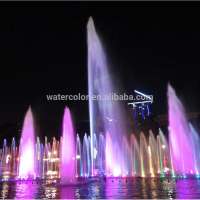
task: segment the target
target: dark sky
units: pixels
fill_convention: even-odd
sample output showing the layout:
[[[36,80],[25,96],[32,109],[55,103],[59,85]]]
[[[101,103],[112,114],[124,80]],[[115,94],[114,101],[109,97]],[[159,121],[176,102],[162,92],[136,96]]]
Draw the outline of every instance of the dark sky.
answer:
[[[88,2],[50,2],[36,3],[24,2],[19,3],[13,2],[6,3],[0,2],[0,108],[0,129],[2,135],[9,124],[21,124],[28,105],[32,105],[39,131],[41,135],[58,134],[64,105],[68,105],[72,110],[77,126],[84,126],[88,119],[87,102],[47,102],[46,94],[60,93],[65,94],[87,93],[87,59],[86,24],[89,16],[93,16],[96,27],[105,47],[112,69],[120,78],[125,91],[132,93],[134,88],[154,95],[155,102],[152,110],[156,114],[166,113],[166,87],[168,80],[174,86],[184,103],[188,111],[200,111],[199,96],[200,82],[199,77],[200,55],[200,6],[196,3],[172,3],[128,2],[124,3]]]

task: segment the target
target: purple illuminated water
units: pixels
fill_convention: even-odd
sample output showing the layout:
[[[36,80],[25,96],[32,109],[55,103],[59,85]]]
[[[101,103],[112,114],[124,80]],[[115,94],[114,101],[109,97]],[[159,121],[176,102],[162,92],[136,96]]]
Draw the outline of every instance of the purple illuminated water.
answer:
[[[130,178],[127,179],[123,178],[108,178],[108,179],[99,181],[91,182],[87,184],[79,185],[64,186],[58,185],[49,185],[44,182],[26,182],[28,183],[22,182],[0,182],[0,198],[7,199],[176,199],[199,199],[200,195],[200,179],[185,179],[171,180],[155,178]]]
[[[35,178],[36,174],[36,170],[35,157],[35,139],[34,122],[32,112],[30,106],[25,116],[22,131],[20,142],[19,161],[19,169],[18,178],[21,179],[31,179]]]
[[[178,98],[173,88],[169,85],[168,86],[168,101],[169,129],[169,143],[171,156],[172,168],[175,173],[178,174],[184,175],[189,174],[193,174],[198,175],[199,173],[199,166],[197,166],[197,163],[199,163],[199,149],[197,149],[196,141],[199,141],[198,136],[193,127],[189,125],[189,123],[186,117],[185,110],[181,102]]]
[[[122,135],[127,133],[127,130],[124,125],[125,123],[125,118],[122,113],[121,107],[118,101],[108,100],[94,100],[92,99],[94,95],[103,98],[117,91],[114,85],[112,80],[109,66],[102,44],[98,35],[95,29],[94,23],[91,17],[88,22],[87,28],[88,50],[88,76],[89,102],[90,124],[91,148],[91,167],[92,171],[91,174],[95,176],[95,170],[99,168],[98,163],[95,159],[98,159],[98,151],[96,156],[94,155],[96,150],[94,143],[94,136],[95,134],[99,135],[102,131],[106,138],[110,139],[105,141],[110,144],[106,144],[107,153],[106,154],[106,173],[108,176],[113,175],[122,175],[124,166],[124,155],[122,151],[118,151],[117,157],[116,154],[116,150],[120,148],[122,139]],[[112,161],[110,160],[112,157]]]
[[[64,111],[63,121],[62,134],[61,144],[60,155],[60,174],[61,182],[64,183],[71,183],[75,181],[75,175],[76,171],[75,162],[76,156],[75,141],[75,137],[74,128],[73,126],[71,114],[69,109],[66,107]]]
[[[112,79],[109,72],[109,68],[102,44],[96,32],[92,18],[90,18],[88,24],[88,83],[90,99],[89,101],[90,121],[90,137],[85,133],[84,137],[80,137],[74,130],[71,114],[69,108],[65,107],[62,124],[62,137],[58,140],[54,137],[50,141],[45,136],[45,143],[41,142],[39,137],[35,140],[34,122],[31,107],[26,113],[23,125],[19,149],[16,145],[14,137],[11,146],[8,145],[6,139],[4,139],[2,149],[0,149],[0,174],[2,180],[27,179],[32,180],[37,177],[41,181],[55,181],[59,178],[60,186],[85,184],[90,186],[91,176],[96,176],[92,180],[98,179],[101,186],[113,185],[108,181],[112,180],[113,184],[119,181],[119,189],[122,182],[129,180],[134,181],[129,177],[143,177],[147,178],[162,177],[175,177],[182,178],[200,177],[200,156],[199,152],[200,146],[200,139],[198,134],[194,127],[188,120],[186,116],[184,107],[172,87],[168,84],[168,105],[169,127],[169,140],[160,128],[157,133],[150,130],[146,133],[128,134],[124,116],[119,102],[108,99],[95,100],[90,97],[94,96],[103,98],[110,95],[115,89]],[[61,189],[61,194],[68,195],[72,191],[66,192]],[[144,179],[140,183],[145,187]],[[105,180],[109,182],[101,183]],[[112,178],[117,176],[118,179]],[[30,184],[29,181],[24,183]],[[111,197],[115,196],[114,192]]]

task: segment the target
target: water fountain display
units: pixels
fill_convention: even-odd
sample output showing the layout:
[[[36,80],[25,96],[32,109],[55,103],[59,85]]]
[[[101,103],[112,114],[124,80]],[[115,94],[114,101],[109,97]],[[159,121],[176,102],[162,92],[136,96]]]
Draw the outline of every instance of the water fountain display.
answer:
[[[199,177],[199,169],[200,157],[198,153],[199,145],[199,137],[193,126],[186,119],[183,106],[170,85],[169,84],[168,89],[169,119],[169,142],[160,128],[157,135],[150,130],[147,135],[142,132],[138,135],[134,134],[123,134],[121,142],[121,150],[120,157],[117,156],[118,149],[114,139],[109,132],[93,135],[95,151],[95,176],[118,177],[156,177],[173,176],[184,177],[194,175]],[[16,146],[15,139],[12,140],[11,146],[7,146],[6,138],[3,143],[3,147],[0,151],[0,170],[1,175],[4,180],[13,179],[61,179],[61,182],[68,183],[75,182],[78,177],[88,178],[92,176],[91,151],[91,137],[85,134],[82,140],[78,134],[75,136],[70,110],[66,107],[64,111],[63,122],[62,136],[58,142],[54,137],[50,142],[46,136],[44,145],[41,143],[39,137],[35,140],[34,121],[30,107],[25,116],[21,138],[19,147]],[[113,163],[118,164],[112,168],[109,168]],[[188,130],[188,133],[181,130]],[[188,157],[184,157],[185,153]],[[176,122],[174,119],[176,116]]]
[[[112,81],[106,56],[104,52],[102,44],[97,34],[92,18],[90,18],[87,26],[88,42],[88,83],[89,97],[91,97],[89,100],[90,122],[91,154],[91,175],[93,176],[97,174],[98,164],[98,154],[96,157],[97,147],[95,143],[95,134],[102,132],[106,134],[105,147],[107,152],[105,155],[106,174],[110,175],[113,174],[117,176],[126,173],[127,168],[124,155],[122,151],[118,151],[117,155],[114,153],[120,148],[123,135],[127,132],[126,128],[124,124],[125,118],[122,113],[120,105],[118,101],[106,100],[102,100],[96,101],[91,98],[95,95],[101,97],[103,97],[117,91]]]
[[[199,145],[199,137],[194,128],[191,124],[188,123],[185,113],[185,110],[182,104],[176,95],[174,90],[173,89],[169,84],[168,87],[168,95],[169,117],[169,142],[171,153],[171,162],[173,171],[177,174],[181,174],[184,176],[187,174],[194,174],[198,176],[199,176],[199,162],[200,156],[198,152],[199,150],[197,145]]]
[[[19,147],[17,146],[14,137],[10,146],[5,138],[2,148],[0,151],[0,174],[3,180],[21,180],[48,179],[55,180],[59,179],[61,183],[69,184],[76,183],[79,178],[102,177],[163,177],[167,176],[176,177],[199,176],[200,166],[200,156],[198,152],[200,148],[200,141],[198,133],[192,125],[188,122],[183,105],[177,96],[172,86],[168,85],[168,94],[169,138],[167,138],[160,128],[156,133],[149,130],[149,133],[128,133],[128,129],[125,125],[125,117],[119,102],[110,100],[102,101],[97,101],[89,98],[90,128],[90,134],[85,133],[84,137],[76,133],[74,128],[70,110],[66,107],[64,111],[61,136],[59,140],[46,138],[43,144],[35,132],[34,125],[34,118],[30,107],[25,115]],[[90,18],[87,27],[88,35],[88,85],[89,97],[95,95],[103,96],[108,94],[115,90],[113,82],[109,72],[109,66],[100,40],[95,29],[93,20]]]
[[[23,127],[22,129],[22,133],[20,141],[19,152],[19,168],[18,177],[21,179],[34,179],[36,176],[36,170],[35,147],[35,134],[33,117],[32,113],[31,108],[29,108],[25,116]],[[14,144],[16,143],[13,143],[13,149],[15,145]],[[9,159],[8,156],[7,154],[7,159]]]
[[[60,177],[62,182],[74,182],[75,176],[75,155],[76,157],[75,148],[75,135],[70,112],[68,108],[65,108],[64,112],[63,123],[63,130],[60,147]],[[56,148],[55,151],[56,152],[57,152]]]

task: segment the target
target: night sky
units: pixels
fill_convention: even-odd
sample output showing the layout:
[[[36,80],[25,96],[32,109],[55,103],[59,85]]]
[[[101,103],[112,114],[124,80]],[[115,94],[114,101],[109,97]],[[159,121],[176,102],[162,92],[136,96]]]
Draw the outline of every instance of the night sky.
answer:
[[[89,16],[93,17],[98,32],[103,42],[112,70],[119,79],[125,92],[132,93],[136,89],[154,95],[153,111],[155,115],[160,114],[165,114],[167,110],[166,95],[166,88],[168,81],[172,84],[186,107],[186,111],[200,111],[199,95],[200,83],[199,77],[200,55],[200,6],[195,3],[172,3],[128,2],[124,3],[88,2],[46,2],[40,3],[20,2],[22,3],[12,2],[6,3],[0,2],[0,121],[0,136],[15,135],[16,127],[20,127],[25,113],[30,104],[34,113],[39,135],[59,135],[63,109],[66,104],[71,108],[77,128],[84,132],[88,127],[88,109],[87,102],[49,102],[45,99],[47,94],[66,94],[87,93],[87,59],[86,26]]]

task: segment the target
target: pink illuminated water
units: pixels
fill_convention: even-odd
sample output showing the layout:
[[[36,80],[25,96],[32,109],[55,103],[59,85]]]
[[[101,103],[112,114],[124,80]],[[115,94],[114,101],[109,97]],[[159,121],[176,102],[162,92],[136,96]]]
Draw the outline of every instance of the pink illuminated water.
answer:
[[[176,174],[191,174],[196,173],[195,168],[195,163],[194,154],[195,148],[192,141],[192,134],[186,117],[184,108],[181,102],[176,95],[176,94],[173,88],[169,85],[168,86],[168,102],[169,132],[169,146],[170,144],[172,166]]]
[[[76,167],[75,166],[76,153],[75,144],[75,135],[72,120],[71,114],[69,108],[66,107],[64,111],[63,122],[62,138],[61,142],[60,157],[60,174],[61,182],[63,183],[67,183],[74,182],[75,180]]]
[[[22,131],[20,142],[19,162],[19,169],[18,178],[23,179],[27,179],[31,178],[31,179],[35,178],[36,173],[35,168],[35,139],[34,124],[32,112],[30,106],[25,116]]]
[[[168,84],[168,106],[169,128],[169,138],[159,129],[157,133],[150,130],[147,134],[142,132],[129,134],[125,116],[121,105],[119,101],[108,100],[93,100],[94,95],[102,98],[116,91],[116,87],[114,83],[101,41],[96,31],[92,18],[90,18],[87,26],[88,46],[88,85],[89,93],[90,137],[86,133],[83,138],[75,135],[72,118],[69,108],[65,107],[62,124],[62,137],[57,141],[54,137],[51,143],[46,136],[44,145],[39,138],[35,141],[34,121],[31,109],[30,107],[25,115],[20,142],[18,163],[18,149],[13,138],[11,148],[7,145],[7,141],[5,138],[3,147],[0,151],[0,175],[5,179],[16,177],[20,179],[32,179],[36,178],[47,179],[56,179],[60,177],[62,185],[74,185],[92,176],[121,177],[125,179],[114,179],[115,180],[126,181],[126,177],[164,177],[170,175],[181,177],[185,177],[189,174],[200,178],[200,156],[199,152],[200,146],[200,138],[198,133],[193,125],[189,123],[183,106],[172,87]],[[69,195],[71,191],[65,193]]]

